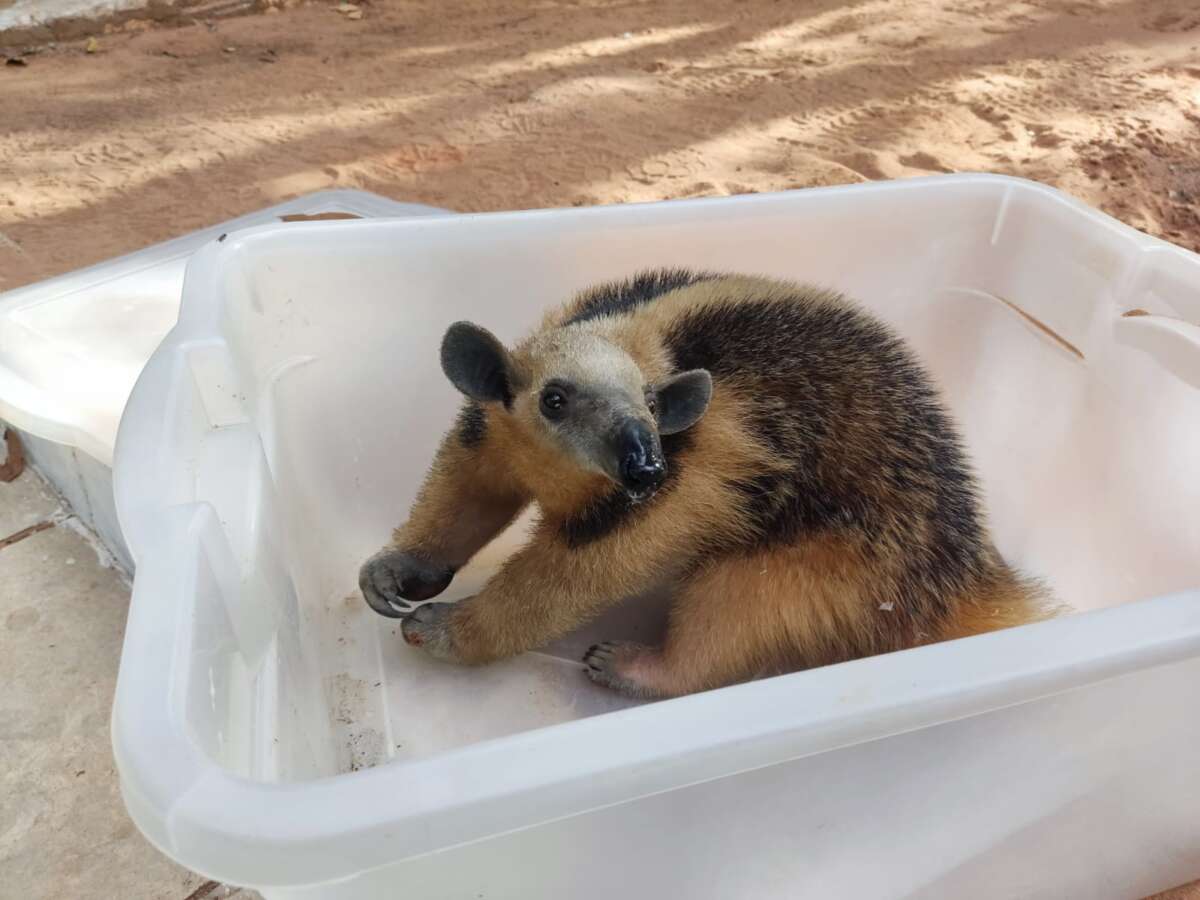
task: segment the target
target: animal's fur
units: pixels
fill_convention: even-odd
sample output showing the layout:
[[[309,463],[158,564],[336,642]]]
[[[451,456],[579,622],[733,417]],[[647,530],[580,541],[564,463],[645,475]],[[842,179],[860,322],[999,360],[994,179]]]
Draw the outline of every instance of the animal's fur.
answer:
[[[765,279],[671,271],[650,273],[586,292],[553,313],[510,354],[512,402],[468,402],[456,426],[445,439],[409,519],[394,535],[394,543],[364,567],[364,590],[404,580],[414,561],[452,573],[534,500],[541,511],[535,537],[472,599],[405,618],[405,638],[461,662],[483,664],[554,640],[615,601],[657,585],[670,586],[675,596],[664,646],[600,645],[586,659],[592,679],[630,693],[664,697],[1041,619],[1050,609],[1041,587],[1017,574],[999,557],[988,535],[974,479],[952,424],[927,378],[898,336],[835,293]],[[713,378],[712,402],[695,426],[661,440],[669,474],[658,494],[635,504],[612,482],[543,436],[536,395],[549,378],[592,377],[613,367],[637,366],[633,375],[651,386],[684,369],[707,369]]]

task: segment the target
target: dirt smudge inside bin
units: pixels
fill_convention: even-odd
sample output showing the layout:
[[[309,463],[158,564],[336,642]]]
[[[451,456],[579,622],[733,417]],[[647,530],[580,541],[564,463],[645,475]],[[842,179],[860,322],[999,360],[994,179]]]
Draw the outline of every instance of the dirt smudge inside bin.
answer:
[[[331,701],[333,705],[334,722],[344,725],[351,725],[362,718],[366,710],[367,686],[366,681],[352,677],[345,673],[339,673],[331,678]]]
[[[349,768],[351,772],[375,766],[386,761],[385,741],[383,736],[378,730],[371,728],[364,728],[354,732],[351,736],[349,743],[350,757]]]
[[[306,222],[361,219],[361,217],[355,214],[343,212],[324,212],[326,213],[308,214],[288,214],[279,217],[282,222]]]
[[[371,721],[369,703],[374,692],[370,683],[346,673],[338,673],[327,679],[329,699],[334,727],[340,743],[339,753],[343,754],[341,765],[344,771],[353,771],[374,766],[386,761],[387,757],[384,735],[376,728],[363,723]]]

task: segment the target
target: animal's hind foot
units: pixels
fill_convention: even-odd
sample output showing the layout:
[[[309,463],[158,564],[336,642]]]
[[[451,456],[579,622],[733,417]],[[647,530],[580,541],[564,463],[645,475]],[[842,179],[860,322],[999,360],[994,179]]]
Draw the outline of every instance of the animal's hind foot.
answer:
[[[659,651],[636,643],[611,641],[592,645],[583,658],[586,675],[593,682],[632,697],[643,698],[661,697],[665,693],[655,686],[653,675],[661,666]]]

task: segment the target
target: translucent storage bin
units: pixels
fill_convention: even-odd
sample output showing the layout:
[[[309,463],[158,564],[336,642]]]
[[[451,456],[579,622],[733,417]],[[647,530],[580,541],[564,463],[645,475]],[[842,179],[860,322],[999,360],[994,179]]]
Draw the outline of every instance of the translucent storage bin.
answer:
[[[93,528],[127,571],[132,564],[117,525],[112,486],[113,450],[120,418],[136,379],[155,348],[177,320],[186,264],[192,253],[223,234],[267,223],[313,220],[444,215],[446,211],[422,205],[401,203],[363,191],[341,189],[316,192],[76,271],[0,294],[0,418],[17,428],[31,459],[69,502],[80,519]]]
[[[112,724],[126,805],[147,837],[186,867],[279,898],[775,898],[1135,898],[1200,876],[1200,260],[1035,183],[969,175],[735,198],[241,231],[198,252],[188,266],[180,321],[144,369],[120,427],[115,462],[118,514],[138,569]],[[670,701],[635,706],[586,682],[577,659],[595,635],[620,638],[653,631],[661,603],[637,598],[561,644],[483,669],[456,669],[409,648],[357,595],[356,568],[403,518],[458,400],[438,368],[438,341],[449,322],[468,317],[512,340],[576,289],[656,265],[762,273],[833,286],[853,295],[908,336],[942,387],[976,461],[1000,550],[1015,564],[1044,578],[1079,614],[1041,624],[764,680]],[[447,598],[472,594],[523,534],[519,522],[457,578]]]
[[[0,417],[26,433],[77,448],[110,467],[118,423],[134,382],[151,353],[177,319],[186,262],[197,249],[223,234],[271,222],[448,214],[434,207],[401,203],[357,190],[332,190],[313,193],[86,268],[0,294]]]

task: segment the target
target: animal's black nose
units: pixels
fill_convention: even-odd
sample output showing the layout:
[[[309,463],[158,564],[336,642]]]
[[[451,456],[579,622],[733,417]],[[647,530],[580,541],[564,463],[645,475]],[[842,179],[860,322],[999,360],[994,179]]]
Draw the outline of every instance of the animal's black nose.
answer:
[[[632,495],[645,496],[660,486],[665,478],[667,471],[659,450],[656,436],[650,428],[640,421],[630,420],[621,428],[619,438],[619,470],[622,484]]]
[[[654,458],[646,459],[636,454],[631,454],[622,461],[621,472],[623,481],[626,488],[636,493],[642,493],[660,487],[666,475],[666,469],[662,462]]]

